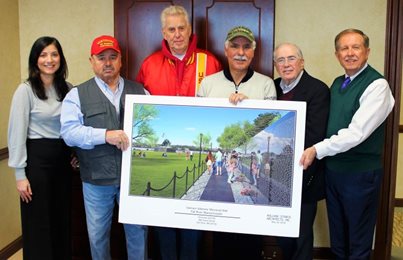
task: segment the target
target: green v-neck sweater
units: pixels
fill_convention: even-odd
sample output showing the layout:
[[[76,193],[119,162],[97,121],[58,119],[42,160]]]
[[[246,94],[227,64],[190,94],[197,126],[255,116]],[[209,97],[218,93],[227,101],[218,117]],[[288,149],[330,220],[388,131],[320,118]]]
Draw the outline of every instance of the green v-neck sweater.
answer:
[[[329,116],[327,134],[328,138],[337,133],[340,129],[348,127],[352,120],[352,118],[360,106],[359,99],[370,84],[383,76],[370,66],[368,65],[345,89],[341,90],[341,86],[345,78],[344,75],[335,79],[330,89],[331,93],[330,111]],[[382,168],[382,155],[384,139],[384,123],[382,123],[368,138],[358,145],[345,152],[327,158],[326,164],[329,169],[335,171],[353,171],[360,172],[373,170]]]

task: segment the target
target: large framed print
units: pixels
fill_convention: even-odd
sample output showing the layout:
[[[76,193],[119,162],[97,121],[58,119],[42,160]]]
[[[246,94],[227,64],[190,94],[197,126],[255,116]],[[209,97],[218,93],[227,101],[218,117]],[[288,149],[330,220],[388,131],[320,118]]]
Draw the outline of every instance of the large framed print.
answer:
[[[125,223],[193,229],[294,237],[299,236],[299,225],[303,168],[298,164],[304,145],[306,103],[302,102],[258,100],[245,100],[236,105],[229,103],[228,99],[216,98],[205,98],[127,95],[125,103],[124,130],[131,140],[130,148],[123,152],[119,218],[120,222]]]

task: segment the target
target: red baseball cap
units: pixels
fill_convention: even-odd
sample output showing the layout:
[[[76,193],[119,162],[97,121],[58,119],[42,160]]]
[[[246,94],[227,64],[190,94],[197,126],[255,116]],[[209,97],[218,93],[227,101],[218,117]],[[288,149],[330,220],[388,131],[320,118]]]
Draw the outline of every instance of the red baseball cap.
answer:
[[[112,49],[120,53],[121,53],[121,51],[118,42],[114,37],[106,35],[102,35],[94,39],[92,43],[91,50],[91,56],[93,55],[97,55],[104,51],[104,50],[111,49]]]

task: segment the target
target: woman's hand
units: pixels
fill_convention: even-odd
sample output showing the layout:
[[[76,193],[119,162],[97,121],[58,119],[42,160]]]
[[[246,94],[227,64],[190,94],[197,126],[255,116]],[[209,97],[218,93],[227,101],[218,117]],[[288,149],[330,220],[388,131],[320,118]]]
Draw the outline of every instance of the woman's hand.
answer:
[[[30,184],[27,178],[22,180],[17,180],[17,191],[18,191],[23,202],[30,203],[28,202],[32,201],[32,192]]]
[[[75,169],[76,171],[79,170],[79,161],[76,155],[72,155],[71,157],[70,164],[74,171]]]

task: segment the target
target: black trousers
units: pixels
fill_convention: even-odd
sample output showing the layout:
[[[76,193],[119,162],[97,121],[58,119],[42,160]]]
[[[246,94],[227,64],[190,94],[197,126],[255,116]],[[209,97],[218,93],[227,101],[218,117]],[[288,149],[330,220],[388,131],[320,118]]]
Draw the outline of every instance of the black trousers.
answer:
[[[277,237],[277,241],[282,250],[283,260],[313,260],[313,245],[314,241],[313,226],[317,210],[317,201],[312,203],[302,203],[301,206],[300,229],[300,233],[298,238],[281,237]]]
[[[263,236],[258,235],[244,234],[233,233],[219,232],[213,232],[213,260],[232,259],[241,259],[256,260],[263,259],[261,255],[263,246]]]
[[[329,224],[331,249],[337,259],[362,260],[371,258],[371,252],[376,221],[379,198],[382,180],[383,170],[379,169],[362,172],[336,172],[326,168],[326,202]]]
[[[199,258],[199,251],[202,233],[200,230],[182,229],[162,227],[154,227],[154,231],[156,235],[158,242],[160,250],[160,255],[161,259],[166,260],[185,260],[189,259],[196,260]]]
[[[71,184],[70,151],[62,139],[31,139],[27,141],[27,161],[26,174],[31,186],[32,192],[32,202],[26,203],[21,201],[21,214],[23,241],[23,256],[24,260],[51,259],[71,259],[71,238],[70,234],[71,216]]]

